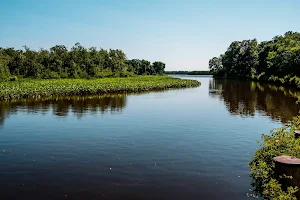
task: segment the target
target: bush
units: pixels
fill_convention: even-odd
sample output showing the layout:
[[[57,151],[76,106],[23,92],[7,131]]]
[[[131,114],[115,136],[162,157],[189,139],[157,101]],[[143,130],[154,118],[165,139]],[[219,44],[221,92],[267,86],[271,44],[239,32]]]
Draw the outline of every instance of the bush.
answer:
[[[8,66],[3,63],[0,62],[0,79],[5,80],[10,76],[10,74]]]
[[[54,72],[48,69],[46,69],[41,76],[41,78],[46,79],[59,79],[60,77],[58,73],[56,72]]]
[[[133,75],[133,73],[131,72],[126,71],[122,71],[119,73],[119,77],[132,77]]]
[[[95,75],[95,77],[101,78],[108,77],[112,77],[113,75],[113,73],[111,69],[105,69],[101,71],[98,71]]]
[[[275,164],[273,158],[278,156],[285,155],[300,157],[300,139],[295,139],[293,131],[300,128],[300,117],[295,117],[292,122],[281,128],[272,130],[271,135],[262,135],[262,139],[259,143],[261,147],[256,152],[254,156],[249,164],[251,171],[250,175],[253,179],[253,185],[255,189],[256,194],[262,195],[263,199],[293,200],[297,200],[293,193],[297,192],[298,188],[289,187],[287,191],[283,191],[279,183],[275,178],[274,172]]]

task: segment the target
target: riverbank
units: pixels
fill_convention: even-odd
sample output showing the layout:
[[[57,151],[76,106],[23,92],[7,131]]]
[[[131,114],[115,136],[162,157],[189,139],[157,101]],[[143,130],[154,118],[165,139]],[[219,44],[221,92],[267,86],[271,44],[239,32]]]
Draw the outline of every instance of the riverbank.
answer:
[[[274,84],[279,85],[289,86],[295,88],[300,89],[300,78],[296,76],[286,76],[282,78],[275,76],[271,75],[270,77],[266,77],[264,74],[264,73],[257,76],[253,75],[251,78],[252,80],[262,82],[266,82]]]
[[[16,81],[12,81],[0,82],[0,100],[5,100],[27,98],[33,98],[69,95],[98,94],[112,93],[129,92],[139,92],[161,90],[176,88],[198,87],[201,83],[195,80],[190,80],[168,77],[170,76],[136,76],[138,77],[120,78],[87,79],[53,79],[49,80],[27,79],[23,79]]]
[[[286,191],[282,190],[278,179],[275,178],[275,163],[273,158],[284,155],[297,157],[300,158],[300,139],[296,139],[295,136],[294,131],[300,129],[300,116],[294,118],[292,122],[279,129],[273,130],[270,135],[262,135],[262,140],[260,143],[261,148],[257,150],[254,156],[249,164],[251,170],[251,174],[250,174],[254,181],[253,184],[256,194],[262,195],[263,199],[298,199],[294,196],[299,188],[290,188]]]
[[[226,79],[239,80],[254,81],[264,83],[268,83],[280,86],[288,86],[293,88],[300,89],[300,78],[296,76],[286,76],[282,78],[279,78],[281,77],[271,75],[270,77],[265,76],[265,74],[263,73],[259,75],[253,75],[250,77],[243,77],[239,76],[229,77],[224,77],[216,75],[213,76],[214,78],[219,79]]]

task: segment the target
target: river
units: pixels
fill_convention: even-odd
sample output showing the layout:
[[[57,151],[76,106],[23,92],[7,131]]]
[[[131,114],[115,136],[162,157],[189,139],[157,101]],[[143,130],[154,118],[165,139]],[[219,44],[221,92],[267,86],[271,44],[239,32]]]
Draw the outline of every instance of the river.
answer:
[[[252,191],[249,175],[248,162],[258,146],[256,141],[260,139],[262,133],[268,134],[271,129],[281,126],[298,113],[300,105],[295,104],[294,92],[286,88],[252,82],[225,80],[216,80],[209,76],[178,76],[198,80],[203,84],[197,88],[182,89],[138,94],[74,97],[47,100],[4,102],[0,103],[0,199],[73,199],[77,200],[86,199],[169,199],[173,200],[186,199],[192,200],[205,199],[247,199],[246,194]]]

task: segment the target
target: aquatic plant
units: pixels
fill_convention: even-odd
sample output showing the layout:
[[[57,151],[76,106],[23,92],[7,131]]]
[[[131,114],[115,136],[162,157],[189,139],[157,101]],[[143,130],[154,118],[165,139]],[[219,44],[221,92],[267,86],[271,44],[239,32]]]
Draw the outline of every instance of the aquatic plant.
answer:
[[[140,92],[158,90],[163,90],[173,88],[177,88],[196,87],[201,84],[195,80],[189,80],[174,78],[167,76],[136,76],[138,77],[122,78],[85,79],[55,79],[47,80],[27,79],[12,81],[0,82],[0,100],[5,100],[25,98],[35,98],[68,95],[99,94],[127,92]]]

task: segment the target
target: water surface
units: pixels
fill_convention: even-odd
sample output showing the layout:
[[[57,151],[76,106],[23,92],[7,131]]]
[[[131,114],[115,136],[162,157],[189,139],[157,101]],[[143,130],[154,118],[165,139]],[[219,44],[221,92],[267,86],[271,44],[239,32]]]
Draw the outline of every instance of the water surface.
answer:
[[[256,142],[262,133],[266,133],[291,119],[299,110],[299,105],[295,104],[294,91],[285,88],[251,82],[216,80],[207,76],[183,76],[183,78],[193,78],[202,82],[202,87],[140,94],[73,97],[34,101],[28,100],[0,103],[0,199],[139,199],[196,199],[247,199],[246,194],[251,192],[251,182],[247,165],[257,146]]]

